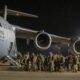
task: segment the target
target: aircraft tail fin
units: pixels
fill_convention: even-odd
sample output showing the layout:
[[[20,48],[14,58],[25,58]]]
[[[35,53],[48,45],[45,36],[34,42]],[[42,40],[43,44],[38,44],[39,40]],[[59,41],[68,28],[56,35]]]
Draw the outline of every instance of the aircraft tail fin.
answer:
[[[6,5],[5,4],[4,11],[2,10],[1,9],[0,13],[4,13],[4,19],[7,19],[7,15],[20,16],[29,17],[34,18],[38,18],[38,16],[36,15],[31,14],[22,12],[9,9],[8,9]]]

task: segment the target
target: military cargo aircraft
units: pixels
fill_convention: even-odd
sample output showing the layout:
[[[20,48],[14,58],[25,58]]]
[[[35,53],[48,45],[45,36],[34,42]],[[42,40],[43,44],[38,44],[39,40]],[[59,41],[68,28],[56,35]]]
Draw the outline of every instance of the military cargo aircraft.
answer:
[[[37,18],[39,17],[36,15],[34,15],[26,13],[13,10],[7,8],[7,6],[5,6],[4,10],[0,10],[0,14],[4,14],[4,17],[0,17],[0,59],[4,58],[12,64],[14,65],[21,66],[13,57],[15,57],[17,54],[16,40],[16,36],[18,38],[30,39],[34,41],[36,47],[41,50],[46,50],[50,47],[53,42],[55,43],[68,44],[69,44],[70,50],[71,50],[76,53],[79,54],[80,52],[80,39],[77,39],[73,41],[72,40],[71,38],[67,38],[65,37],[59,36],[52,34],[50,34],[44,31],[45,30],[40,31],[32,30],[24,28],[21,27],[16,25],[10,24],[7,20],[7,15],[19,16],[23,16]]]

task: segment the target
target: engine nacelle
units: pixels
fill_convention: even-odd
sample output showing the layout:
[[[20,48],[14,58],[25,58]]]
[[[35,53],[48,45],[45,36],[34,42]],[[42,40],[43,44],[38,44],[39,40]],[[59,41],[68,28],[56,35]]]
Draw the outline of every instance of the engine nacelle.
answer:
[[[80,39],[73,39],[70,44],[69,48],[69,52],[70,52],[74,54],[80,54]]]
[[[74,51],[76,54],[80,54],[80,39],[76,40],[73,44],[73,47]]]
[[[52,41],[51,36],[47,33],[43,31],[43,32],[38,33],[38,34],[35,39],[35,44],[37,47],[38,48],[42,50],[44,50],[48,49],[51,45]]]

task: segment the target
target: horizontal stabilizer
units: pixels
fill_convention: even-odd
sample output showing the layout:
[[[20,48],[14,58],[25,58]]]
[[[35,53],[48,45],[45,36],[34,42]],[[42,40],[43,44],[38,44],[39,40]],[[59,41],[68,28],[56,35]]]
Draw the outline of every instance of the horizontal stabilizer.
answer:
[[[19,16],[23,16],[35,18],[39,18],[37,17],[39,16],[31,14],[22,12],[9,9],[7,9],[7,14],[10,15]]]
[[[31,14],[18,11],[12,10],[7,8],[7,5],[6,7],[5,5],[4,10],[2,10],[4,9],[0,10],[0,14],[3,14],[4,15],[4,19],[8,18],[7,17],[7,15],[20,16],[29,17],[34,18],[38,18],[38,16],[36,15]]]

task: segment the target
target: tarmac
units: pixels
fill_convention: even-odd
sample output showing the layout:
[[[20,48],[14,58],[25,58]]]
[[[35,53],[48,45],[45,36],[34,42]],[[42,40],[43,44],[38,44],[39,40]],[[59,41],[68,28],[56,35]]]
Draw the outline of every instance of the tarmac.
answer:
[[[80,80],[80,72],[74,72],[74,73],[73,72],[40,72],[39,70],[38,72],[16,71],[16,70],[13,70],[13,68],[16,68],[12,66],[9,66],[9,65],[2,65],[0,66],[0,80]],[[10,70],[9,70],[10,67]],[[12,69],[12,70],[11,70]]]
[[[54,73],[44,72],[28,72],[14,71],[0,71],[0,80],[80,80],[80,72],[76,73],[56,73],[52,72]]]

